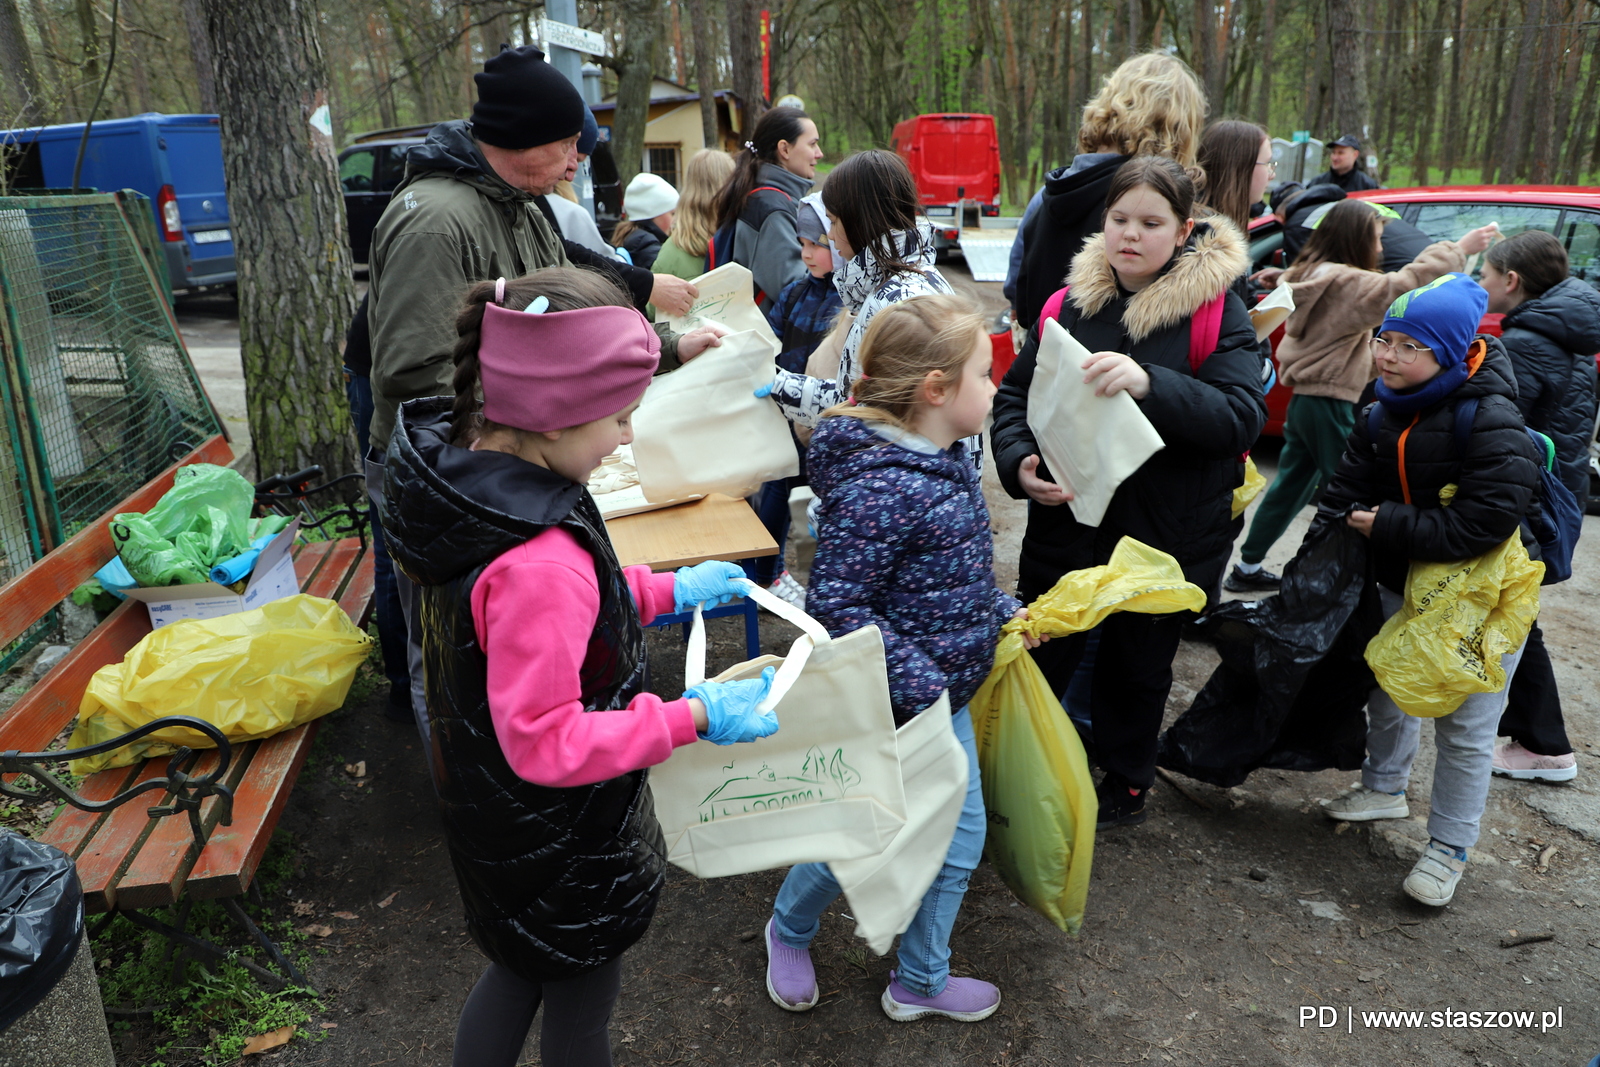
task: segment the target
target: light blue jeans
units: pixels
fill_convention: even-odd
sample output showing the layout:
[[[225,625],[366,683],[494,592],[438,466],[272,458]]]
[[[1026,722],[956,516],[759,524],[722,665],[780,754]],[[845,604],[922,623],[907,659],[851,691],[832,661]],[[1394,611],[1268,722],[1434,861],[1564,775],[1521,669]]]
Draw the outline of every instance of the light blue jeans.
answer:
[[[1451,714],[1434,719],[1436,757],[1430,801],[1429,834],[1435,840],[1464,850],[1477,844],[1490,784],[1494,743],[1507,692],[1523,652],[1521,647],[1501,657],[1507,685],[1498,692],[1472,694]],[[1375,688],[1368,699],[1368,754],[1362,767],[1362,782],[1367,788],[1392,793],[1406,789],[1420,745],[1421,720],[1402,711],[1381,689]],[[1386,617],[1401,609],[1401,598],[1387,589],[1379,588]]]
[[[969,783],[965,801],[945,862],[900,941],[896,979],[909,991],[924,998],[942,994],[949,976],[949,938],[971,875],[981,859],[987,823],[969,708],[964,707],[953,716],[953,728],[968,758]],[[818,931],[820,916],[841,893],[841,888],[825,864],[815,863],[792,867],[774,903],[774,932],[779,941],[792,948],[805,950]]]

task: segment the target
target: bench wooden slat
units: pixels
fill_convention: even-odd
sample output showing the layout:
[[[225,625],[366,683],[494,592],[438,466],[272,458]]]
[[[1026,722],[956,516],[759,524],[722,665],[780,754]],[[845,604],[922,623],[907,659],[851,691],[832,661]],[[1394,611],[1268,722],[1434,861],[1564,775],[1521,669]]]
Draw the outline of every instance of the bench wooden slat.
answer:
[[[184,890],[198,900],[230,896],[246,892],[270,840],[271,834],[309,752],[320,720],[316,720],[259,742],[249,772],[235,793],[232,826],[218,826],[188,877]]]
[[[137,642],[152,631],[144,603],[129,600],[118,606],[107,619],[75,646],[51,672],[18,700],[0,720],[0,750],[42,751],[78,713],[83,694],[95,672],[106,664],[120,662]]]
[[[86,910],[91,914],[110,910],[116,906],[114,886],[120,873],[138,852],[143,842],[159,821],[148,818],[147,807],[159,803],[164,793],[154,791],[118,807],[106,817],[76,859],[76,866],[83,889]],[[161,758],[142,762],[133,785],[164,776],[166,761]]]
[[[75,858],[85,844],[109,813],[82,811],[69,805],[51,822],[40,839]],[[132,784],[141,769],[135,766],[107,770],[88,777],[77,791],[78,795],[87,801],[102,802],[110,799]]]
[[[311,595],[328,599],[336,599],[347,583],[350,573],[362,550],[361,542],[355,538],[347,538],[333,543],[322,566],[310,582],[302,585],[303,591]]]
[[[161,818],[116,883],[116,901],[121,910],[165,906],[175,903],[180,895],[184,879],[196,859],[198,851],[188,817],[183,812]],[[249,761],[249,744],[233,747],[233,759],[226,781],[236,784]],[[201,824],[209,829],[216,826],[220,818],[217,798],[212,796],[201,803]],[[211,774],[218,762],[216,750],[203,752],[191,775]],[[166,793],[147,793],[148,802],[132,801],[143,809],[166,801]],[[164,765],[165,758],[155,761]]]
[[[320,568],[332,546],[332,542],[314,542],[304,545],[294,558],[295,573],[302,592],[307,591],[307,587]]]
[[[107,527],[116,513],[148,511],[172,487],[174,474],[179,467],[201,462],[225,465],[234,458],[228,443],[219,435],[209,439],[122,502],[51,552],[0,589],[0,648],[20,636],[117,553]]]
[[[375,558],[369,547],[361,556],[356,569],[339,601],[341,607],[349,616],[358,628],[364,629],[373,609],[375,582]]]

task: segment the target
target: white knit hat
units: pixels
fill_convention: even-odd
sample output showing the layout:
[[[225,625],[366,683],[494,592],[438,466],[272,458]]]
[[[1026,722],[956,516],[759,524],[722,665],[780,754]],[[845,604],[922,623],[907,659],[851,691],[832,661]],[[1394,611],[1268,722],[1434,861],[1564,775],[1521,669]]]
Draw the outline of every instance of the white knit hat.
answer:
[[[676,209],[679,201],[679,193],[672,185],[658,175],[647,173],[638,173],[627,186],[624,196],[623,206],[628,218],[636,222],[651,219]]]

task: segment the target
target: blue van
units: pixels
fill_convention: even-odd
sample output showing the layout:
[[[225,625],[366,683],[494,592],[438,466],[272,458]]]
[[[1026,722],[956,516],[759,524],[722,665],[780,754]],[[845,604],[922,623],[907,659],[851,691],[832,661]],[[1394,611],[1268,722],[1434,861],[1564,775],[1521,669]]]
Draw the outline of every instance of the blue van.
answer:
[[[151,200],[158,234],[163,238],[174,292],[236,284],[236,261],[226,194],[218,116],[148,113],[128,118],[95,121],[90,131],[79,182],[80,188],[107,191],[131,187]],[[38,185],[61,191],[71,187],[83,123],[0,131],[0,143],[11,150],[14,186]]]

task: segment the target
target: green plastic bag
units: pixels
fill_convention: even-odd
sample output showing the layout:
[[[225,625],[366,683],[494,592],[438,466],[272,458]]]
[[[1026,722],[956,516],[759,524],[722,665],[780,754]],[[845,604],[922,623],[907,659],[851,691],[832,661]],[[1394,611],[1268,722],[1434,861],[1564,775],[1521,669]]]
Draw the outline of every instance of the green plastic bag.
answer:
[[[1076,934],[1083,923],[1098,810],[1095,788],[1079,736],[1032,656],[1026,653],[1022,635],[1059,637],[1093,628],[1114,610],[1157,614],[1204,609],[1205,593],[1185,579],[1175,558],[1125,536],[1116,546],[1107,564],[1065,574],[1051,590],[1028,606],[1030,618],[1005,623],[991,673],[970,703],[988,821],[986,853],[998,872],[1017,897],[1066,932]]]
[[[235,470],[209,464],[196,464],[179,468],[174,477],[174,485],[149,512],[116,514],[109,528],[126,569],[142,587],[207,582],[212,566],[246,552],[254,538],[283,530],[290,519],[279,515],[251,521],[255,488]]]

